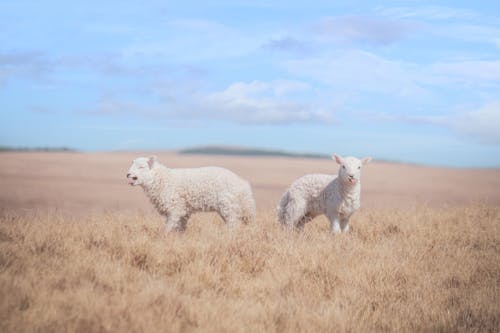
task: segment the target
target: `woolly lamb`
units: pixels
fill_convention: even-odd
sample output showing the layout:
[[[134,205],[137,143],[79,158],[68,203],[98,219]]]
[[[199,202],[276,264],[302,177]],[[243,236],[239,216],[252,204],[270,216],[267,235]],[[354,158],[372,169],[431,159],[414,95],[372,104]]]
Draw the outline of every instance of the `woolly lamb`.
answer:
[[[164,166],[154,157],[142,157],[135,159],[127,174],[128,183],[133,186],[140,185],[160,213],[166,217],[166,231],[184,231],[188,220],[191,214],[201,211],[217,211],[229,227],[237,225],[239,221],[250,222],[255,216],[255,203],[249,183],[227,169],[216,167],[210,167],[178,169],[171,169]]]
[[[361,160],[354,157],[347,157],[343,158],[337,154],[331,157],[341,166],[337,176],[322,174],[312,174],[306,175],[294,181],[290,187],[283,195],[277,208],[277,219],[280,224],[301,230],[304,228],[305,223],[320,215],[325,214],[328,218],[330,222],[330,228],[332,233],[348,232],[349,228],[349,219],[354,212],[360,207],[360,191],[361,187],[360,180],[361,166],[369,162],[372,158],[368,157]]]

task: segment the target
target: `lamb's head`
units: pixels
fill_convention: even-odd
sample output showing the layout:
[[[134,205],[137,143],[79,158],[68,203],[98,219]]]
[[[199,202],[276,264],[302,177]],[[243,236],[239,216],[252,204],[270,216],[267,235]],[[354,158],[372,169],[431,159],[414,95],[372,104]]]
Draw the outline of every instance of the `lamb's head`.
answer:
[[[127,176],[128,183],[133,186],[139,185],[143,186],[152,182],[153,178],[152,170],[157,162],[157,158],[154,156],[150,157],[141,157],[134,159],[130,168],[128,171]]]
[[[352,186],[356,184],[360,181],[361,171],[361,166],[371,161],[371,157],[366,157],[360,160],[354,157],[342,157],[339,155],[334,154],[332,157],[340,166],[339,173],[338,177],[341,182],[346,185]]]

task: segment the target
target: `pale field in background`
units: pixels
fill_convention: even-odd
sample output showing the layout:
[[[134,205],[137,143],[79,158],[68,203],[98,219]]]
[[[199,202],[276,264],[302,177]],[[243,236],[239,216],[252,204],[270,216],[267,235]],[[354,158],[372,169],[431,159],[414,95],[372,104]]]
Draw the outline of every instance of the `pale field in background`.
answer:
[[[155,153],[169,167],[223,166],[250,180],[256,197],[259,212],[255,222],[229,231],[215,214],[197,214],[190,221],[184,234],[165,234],[162,229],[163,219],[153,209],[141,189],[127,186],[125,176],[132,159],[145,153],[1,153],[0,158],[0,332],[38,331],[45,332],[191,332],[374,332],[379,331],[500,332],[500,170],[471,170],[439,168],[374,162],[364,167],[362,177],[362,209],[353,216],[350,235],[330,236],[325,218],[319,218],[308,224],[303,233],[288,232],[275,225],[274,208],[284,190],[297,177],[310,172],[336,173],[338,166],[331,160],[206,156],[183,156],[170,153]]]
[[[132,160],[139,156],[147,156],[147,153],[1,153],[0,158],[0,176],[2,180],[2,187],[0,191],[0,207],[19,211],[37,209],[57,209],[73,213],[89,213],[130,210],[141,211],[154,211],[141,188],[128,187],[125,176]],[[453,205],[460,205],[472,203],[500,203],[500,169],[460,169],[438,168],[400,164],[382,163],[375,161],[365,166],[362,171],[362,207],[367,208],[411,208],[422,204],[438,207],[448,204]],[[169,167],[194,167],[214,165],[225,167],[240,175],[251,183],[257,203],[258,209],[264,211],[275,208],[282,194],[293,180],[307,173],[324,173],[337,174],[338,166],[333,160],[256,157],[203,156],[181,155],[173,153],[156,153],[161,162]]]

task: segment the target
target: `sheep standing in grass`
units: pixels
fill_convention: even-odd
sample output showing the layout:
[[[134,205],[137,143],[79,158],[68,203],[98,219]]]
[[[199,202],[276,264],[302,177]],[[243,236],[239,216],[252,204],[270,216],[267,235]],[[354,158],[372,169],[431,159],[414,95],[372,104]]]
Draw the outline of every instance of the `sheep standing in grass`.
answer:
[[[127,174],[127,178],[130,185],[140,185],[160,213],[166,216],[166,231],[184,231],[188,220],[191,214],[201,211],[217,211],[228,226],[235,226],[239,221],[248,222],[254,219],[256,211],[255,203],[249,183],[227,169],[216,167],[188,168],[184,169],[171,169],[164,166],[154,157],[142,157],[135,159]]]
[[[360,179],[361,166],[369,162],[372,158],[368,157],[361,160],[354,157],[347,157],[343,158],[337,154],[332,157],[341,166],[337,176],[322,174],[312,174],[306,175],[294,181],[290,187],[283,195],[277,208],[277,218],[279,223],[297,229],[302,230],[306,222],[319,215],[325,214],[328,218],[330,222],[330,228],[332,233],[348,232],[349,228],[349,219],[354,212],[360,207],[360,192],[361,188]]]

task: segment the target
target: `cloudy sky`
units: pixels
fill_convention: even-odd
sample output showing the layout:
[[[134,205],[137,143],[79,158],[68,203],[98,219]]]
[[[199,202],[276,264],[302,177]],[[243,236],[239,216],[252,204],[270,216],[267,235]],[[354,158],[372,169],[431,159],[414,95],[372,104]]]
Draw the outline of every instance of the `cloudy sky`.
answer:
[[[360,156],[369,155],[380,159],[446,166],[473,167],[500,167],[500,2],[494,1],[300,1],[158,1],[18,1],[2,0],[0,6],[0,145],[21,147],[64,146],[88,151],[103,150],[160,150],[214,144],[250,146],[303,152],[332,153]]]

